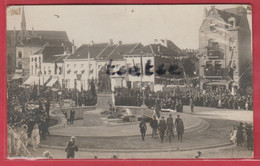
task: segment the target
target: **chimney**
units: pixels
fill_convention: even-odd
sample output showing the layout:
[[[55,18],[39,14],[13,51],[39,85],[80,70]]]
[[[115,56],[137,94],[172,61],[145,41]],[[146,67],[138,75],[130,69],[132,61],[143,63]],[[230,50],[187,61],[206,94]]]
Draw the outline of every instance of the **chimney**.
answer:
[[[109,44],[112,45],[113,45],[113,39],[109,39]]]
[[[94,45],[94,41],[92,39],[90,45]]]
[[[121,45],[122,45],[122,41],[118,41],[118,44]]]
[[[160,53],[161,52],[160,47],[162,46],[158,45],[158,53]]]
[[[157,44],[158,42],[158,40],[156,39],[154,39],[154,44]]]
[[[64,55],[67,55],[71,53],[69,49],[67,47],[64,52]]]
[[[76,47],[74,44],[74,40],[72,40],[72,54],[75,53]]]

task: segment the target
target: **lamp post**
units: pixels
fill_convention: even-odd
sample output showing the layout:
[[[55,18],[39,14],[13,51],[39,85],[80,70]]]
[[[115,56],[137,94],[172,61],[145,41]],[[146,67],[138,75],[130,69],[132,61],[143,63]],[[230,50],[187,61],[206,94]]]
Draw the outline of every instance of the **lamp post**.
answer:
[[[142,104],[140,108],[141,112],[141,113],[142,118],[145,114],[145,110],[148,108],[145,104],[145,86],[143,80],[144,73],[143,68],[143,56],[144,52],[142,52],[141,55],[140,59],[141,67],[141,81],[142,95]]]

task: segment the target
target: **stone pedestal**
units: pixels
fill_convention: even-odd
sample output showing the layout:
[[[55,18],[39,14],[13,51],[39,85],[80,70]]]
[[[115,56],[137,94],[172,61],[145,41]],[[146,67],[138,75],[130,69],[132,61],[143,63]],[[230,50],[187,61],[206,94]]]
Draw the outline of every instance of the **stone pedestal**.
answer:
[[[101,110],[109,110],[110,106],[109,107],[109,103],[113,104],[112,93],[98,93],[97,96],[97,104],[96,109]]]
[[[103,122],[101,118],[100,118],[98,113],[91,113],[86,111],[86,112],[83,113],[83,126],[102,126],[103,124]]]

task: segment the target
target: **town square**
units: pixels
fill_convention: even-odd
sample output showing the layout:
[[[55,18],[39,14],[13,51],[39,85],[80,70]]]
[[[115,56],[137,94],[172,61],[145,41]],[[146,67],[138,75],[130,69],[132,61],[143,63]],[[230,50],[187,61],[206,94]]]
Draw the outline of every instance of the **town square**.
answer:
[[[240,5],[90,5],[8,6],[7,13],[7,128],[8,158],[13,159],[21,158],[54,159],[129,159],[230,158],[252,158],[254,154],[253,120],[252,31],[251,5]]]

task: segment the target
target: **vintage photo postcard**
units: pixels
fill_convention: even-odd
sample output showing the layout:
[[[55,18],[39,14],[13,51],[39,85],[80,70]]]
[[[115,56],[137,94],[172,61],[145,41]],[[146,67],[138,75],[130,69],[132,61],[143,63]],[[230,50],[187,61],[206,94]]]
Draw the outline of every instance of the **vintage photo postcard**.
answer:
[[[188,158],[192,159],[209,158],[250,158],[254,157],[253,126],[252,25],[251,6],[244,4],[224,5],[213,5],[41,5],[7,6],[6,11],[7,30],[6,34],[7,56],[7,99],[8,103],[7,118],[7,143],[8,159],[26,158],[41,159],[167,159]]]

